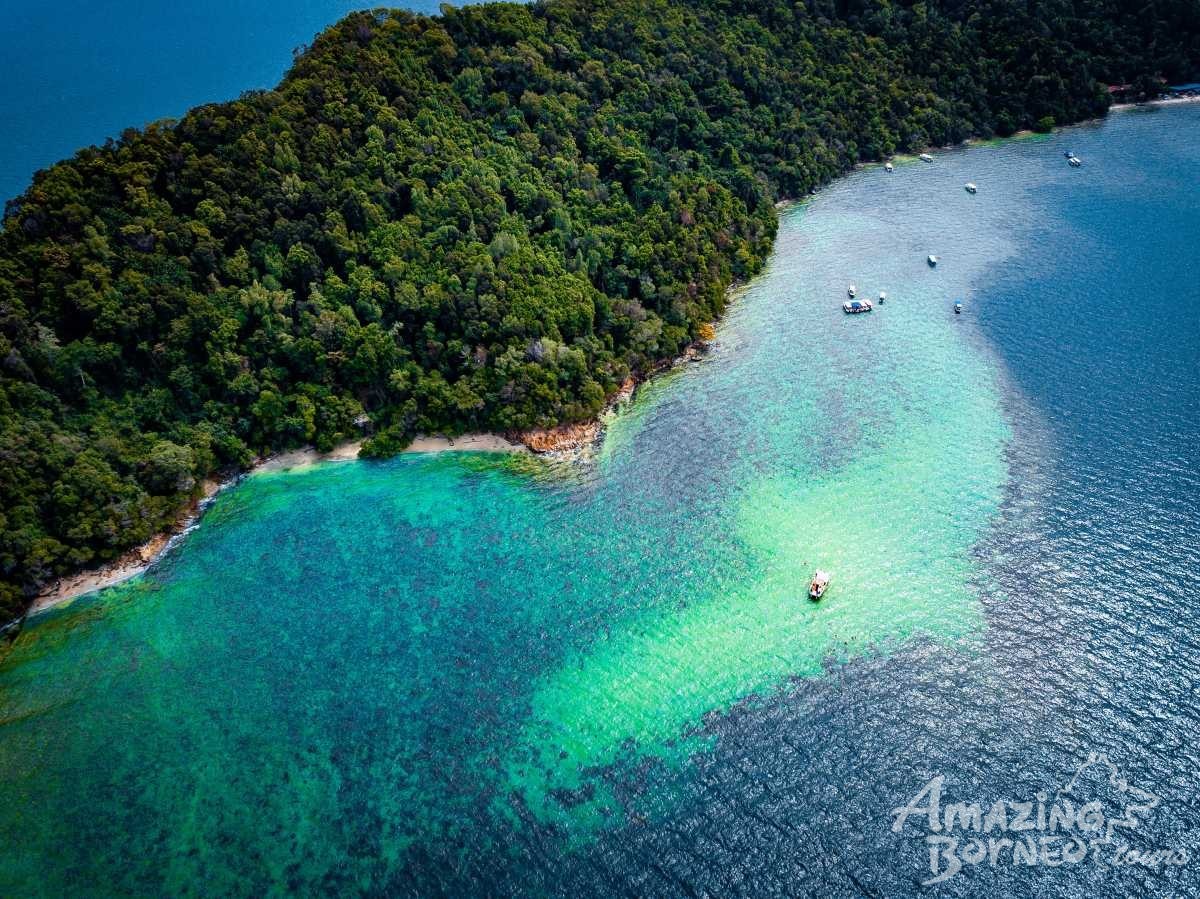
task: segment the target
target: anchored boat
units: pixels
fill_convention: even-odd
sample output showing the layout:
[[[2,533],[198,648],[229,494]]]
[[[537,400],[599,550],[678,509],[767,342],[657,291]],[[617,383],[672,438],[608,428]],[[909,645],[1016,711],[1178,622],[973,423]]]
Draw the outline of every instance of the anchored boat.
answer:
[[[931,254],[927,257],[927,261],[930,267],[935,267],[938,263],[938,256]]]
[[[918,157],[923,161],[929,163],[934,162],[934,158],[929,154],[923,153]]]
[[[975,194],[977,191],[977,187],[974,183],[970,183],[970,182],[965,185],[965,189],[968,193]]]
[[[850,284],[847,290],[848,296],[853,299],[856,294],[856,287],[854,284]]]
[[[872,311],[873,307],[869,301],[864,300],[862,301],[854,300],[843,303],[843,311],[847,314],[857,314]]]
[[[810,598],[814,600],[820,600],[826,591],[830,581],[830,573],[817,569],[810,583],[809,594]]]
[[[963,303],[961,300],[955,302],[954,306],[954,310],[955,314],[961,314],[963,307]]]
[[[886,291],[880,291],[878,298],[878,302],[882,304],[886,301],[887,297]]]
[[[885,171],[889,173],[893,172],[894,168],[892,162],[887,162],[884,167]]]

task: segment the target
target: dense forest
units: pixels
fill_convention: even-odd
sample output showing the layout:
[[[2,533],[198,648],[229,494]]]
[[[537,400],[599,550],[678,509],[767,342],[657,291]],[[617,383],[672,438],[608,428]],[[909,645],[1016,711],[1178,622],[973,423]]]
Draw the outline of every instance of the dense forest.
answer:
[[[38,173],[27,193],[7,204],[0,245],[0,618],[19,614],[29,596],[57,574],[112,558],[169,524],[209,472],[247,464],[264,451],[307,444],[325,448],[365,430],[369,454],[392,454],[419,432],[510,431],[589,418],[628,375],[676,354],[722,311],[726,288],[758,271],[772,246],[775,200],[803,195],[862,160],[1104,114],[1108,83],[1192,78],[1200,61],[1200,4],[1195,0],[807,0],[551,0],[450,9],[434,19],[393,10],[355,13],[317,37],[277,87],[134,131]]]

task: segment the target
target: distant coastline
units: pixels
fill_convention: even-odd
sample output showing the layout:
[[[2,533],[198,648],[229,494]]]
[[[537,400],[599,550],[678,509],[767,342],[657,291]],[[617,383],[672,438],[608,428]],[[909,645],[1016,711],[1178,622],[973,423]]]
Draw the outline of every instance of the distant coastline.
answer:
[[[1114,104],[1110,106],[1109,111],[1122,111],[1141,107],[1168,106],[1200,102],[1200,96],[1180,96],[1136,102]]]

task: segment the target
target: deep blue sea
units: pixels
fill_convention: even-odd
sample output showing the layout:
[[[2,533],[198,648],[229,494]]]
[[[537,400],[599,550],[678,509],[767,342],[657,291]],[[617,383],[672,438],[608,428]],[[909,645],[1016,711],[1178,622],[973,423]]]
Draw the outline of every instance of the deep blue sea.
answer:
[[[579,463],[475,453],[422,455],[257,474],[220,494],[197,528],[141,578],[33,619],[0,665],[0,896],[217,894],[779,896],[1188,896],[1200,894],[1200,636],[1200,317],[1200,139],[1200,104],[1130,111],[1043,137],[996,142],[856,172],[782,214],[769,267],[737,296],[707,357],[647,384],[612,420],[596,455]],[[890,298],[868,316],[841,314],[847,283]],[[815,566],[834,574],[819,606],[803,596]]]
[[[85,147],[119,135],[125,128],[180,115],[198,104],[234,99],[246,90],[274,87],[290,64],[293,50],[310,42],[319,31],[354,10],[374,5],[354,0],[294,0],[283,5],[275,0],[190,0],[175,4],[160,0],[65,0],[49,3],[26,0],[0,0],[0,53],[4,74],[0,81],[0,203],[21,193],[29,184],[34,172]],[[388,4],[436,14],[439,4],[435,0]]]

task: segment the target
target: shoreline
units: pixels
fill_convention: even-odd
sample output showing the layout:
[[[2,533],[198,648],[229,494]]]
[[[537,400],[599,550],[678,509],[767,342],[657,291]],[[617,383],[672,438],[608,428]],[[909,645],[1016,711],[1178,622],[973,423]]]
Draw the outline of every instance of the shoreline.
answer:
[[[24,615],[9,623],[5,629],[18,628],[24,620],[68,604],[79,598],[122,583],[144,572],[156,562],[182,537],[196,525],[207,507],[219,492],[255,475],[303,470],[325,463],[358,461],[364,439],[341,443],[326,453],[310,447],[273,454],[258,460],[249,468],[224,476],[211,476],[203,481],[198,495],[187,504],[173,524],[144,543],[125,552],[113,560],[54,580],[34,597]],[[683,354],[656,366],[641,376],[630,376],[613,395],[596,418],[590,421],[504,434],[473,432],[452,438],[441,435],[418,435],[400,454],[470,452],[543,455],[555,458],[577,458],[603,435],[605,415],[631,400],[638,386],[650,377],[674,366],[699,358],[708,344],[700,340],[688,346]],[[731,295],[737,285],[730,285]]]
[[[1130,102],[1110,105],[1109,111],[1123,111],[1145,107],[1167,106],[1200,102],[1200,95],[1195,96],[1189,96],[1173,97],[1135,102]]]
[[[124,582],[145,571],[167,552],[177,540],[195,526],[207,507],[219,492],[238,483],[243,478],[265,473],[300,470],[324,463],[358,460],[363,440],[347,441],[325,454],[310,447],[270,455],[255,462],[250,468],[222,477],[209,477],[203,481],[198,495],[187,504],[173,524],[144,543],[123,553],[114,560],[58,578],[35,596],[23,617],[28,618],[66,604],[78,598]],[[505,452],[527,452],[526,447],[513,443],[501,436],[485,433],[464,435],[453,439],[440,436],[418,436],[403,453],[436,453],[460,451]]]
[[[856,163],[851,170],[858,171],[879,167],[888,162],[907,164],[919,161],[920,154],[985,146],[995,141],[1019,140],[1048,135],[1085,124],[1102,122],[1110,113],[1146,108],[1187,104],[1200,102],[1200,94],[1193,96],[1173,97],[1135,102],[1117,103],[1110,105],[1103,115],[1096,118],[1063,124],[1057,124],[1048,132],[1039,132],[1028,128],[1019,130],[1009,135],[984,138],[972,136],[958,144],[944,145],[930,145],[920,150],[894,154],[888,157],[873,161]],[[774,203],[775,210],[782,211],[800,200],[787,198]]]
[[[452,438],[439,435],[418,435],[400,454],[422,453],[435,454],[450,452],[474,452],[521,453],[529,451],[527,447],[503,435],[485,432],[471,432]],[[309,447],[274,454],[262,460],[243,473],[243,476],[275,472],[300,470],[320,464],[331,462],[354,461],[358,459],[364,440],[360,439],[343,443],[324,453]]]
[[[141,573],[168,551],[175,541],[194,527],[206,508],[218,493],[238,480],[240,476],[220,479],[207,478],[203,481],[198,495],[190,501],[172,526],[107,563],[58,578],[33,599],[23,618],[28,618],[72,601],[80,597],[124,582]]]
[[[119,584],[145,571],[170,549],[174,542],[194,526],[217,492],[238,482],[241,478],[263,473],[300,470],[327,462],[355,461],[363,443],[362,439],[341,444],[325,454],[311,447],[275,454],[259,460],[248,469],[221,479],[206,478],[197,497],[188,503],[172,526],[110,562],[58,578],[34,597],[24,616],[6,626],[5,631],[25,619],[63,605],[85,595]],[[603,435],[607,413],[632,400],[638,387],[651,378],[674,367],[700,358],[712,343],[701,339],[687,346],[681,355],[661,361],[646,371],[630,375],[595,418],[589,421],[501,434],[484,432],[470,433],[451,438],[439,435],[418,435],[401,453],[437,453],[463,451],[536,454],[558,458],[577,459]],[[1200,97],[1178,97],[1111,105],[1106,113],[1139,108],[1200,102]],[[798,202],[796,198],[783,198],[773,205],[779,213]],[[734,283],[727,288],[727,307],[744,285]],[[1009,140],[1033,136],[1035,132],[1025,129],[1002,139]],[[972,136],[958,146],[971,147],[984,142]],[[918,154],[896,154],[892,159],[916,159]],[[855,170],[882,163],[858,163]],[[950,148],[930,147],[926,151]],[[1053,131],[1070,126],[1056,126]]]

